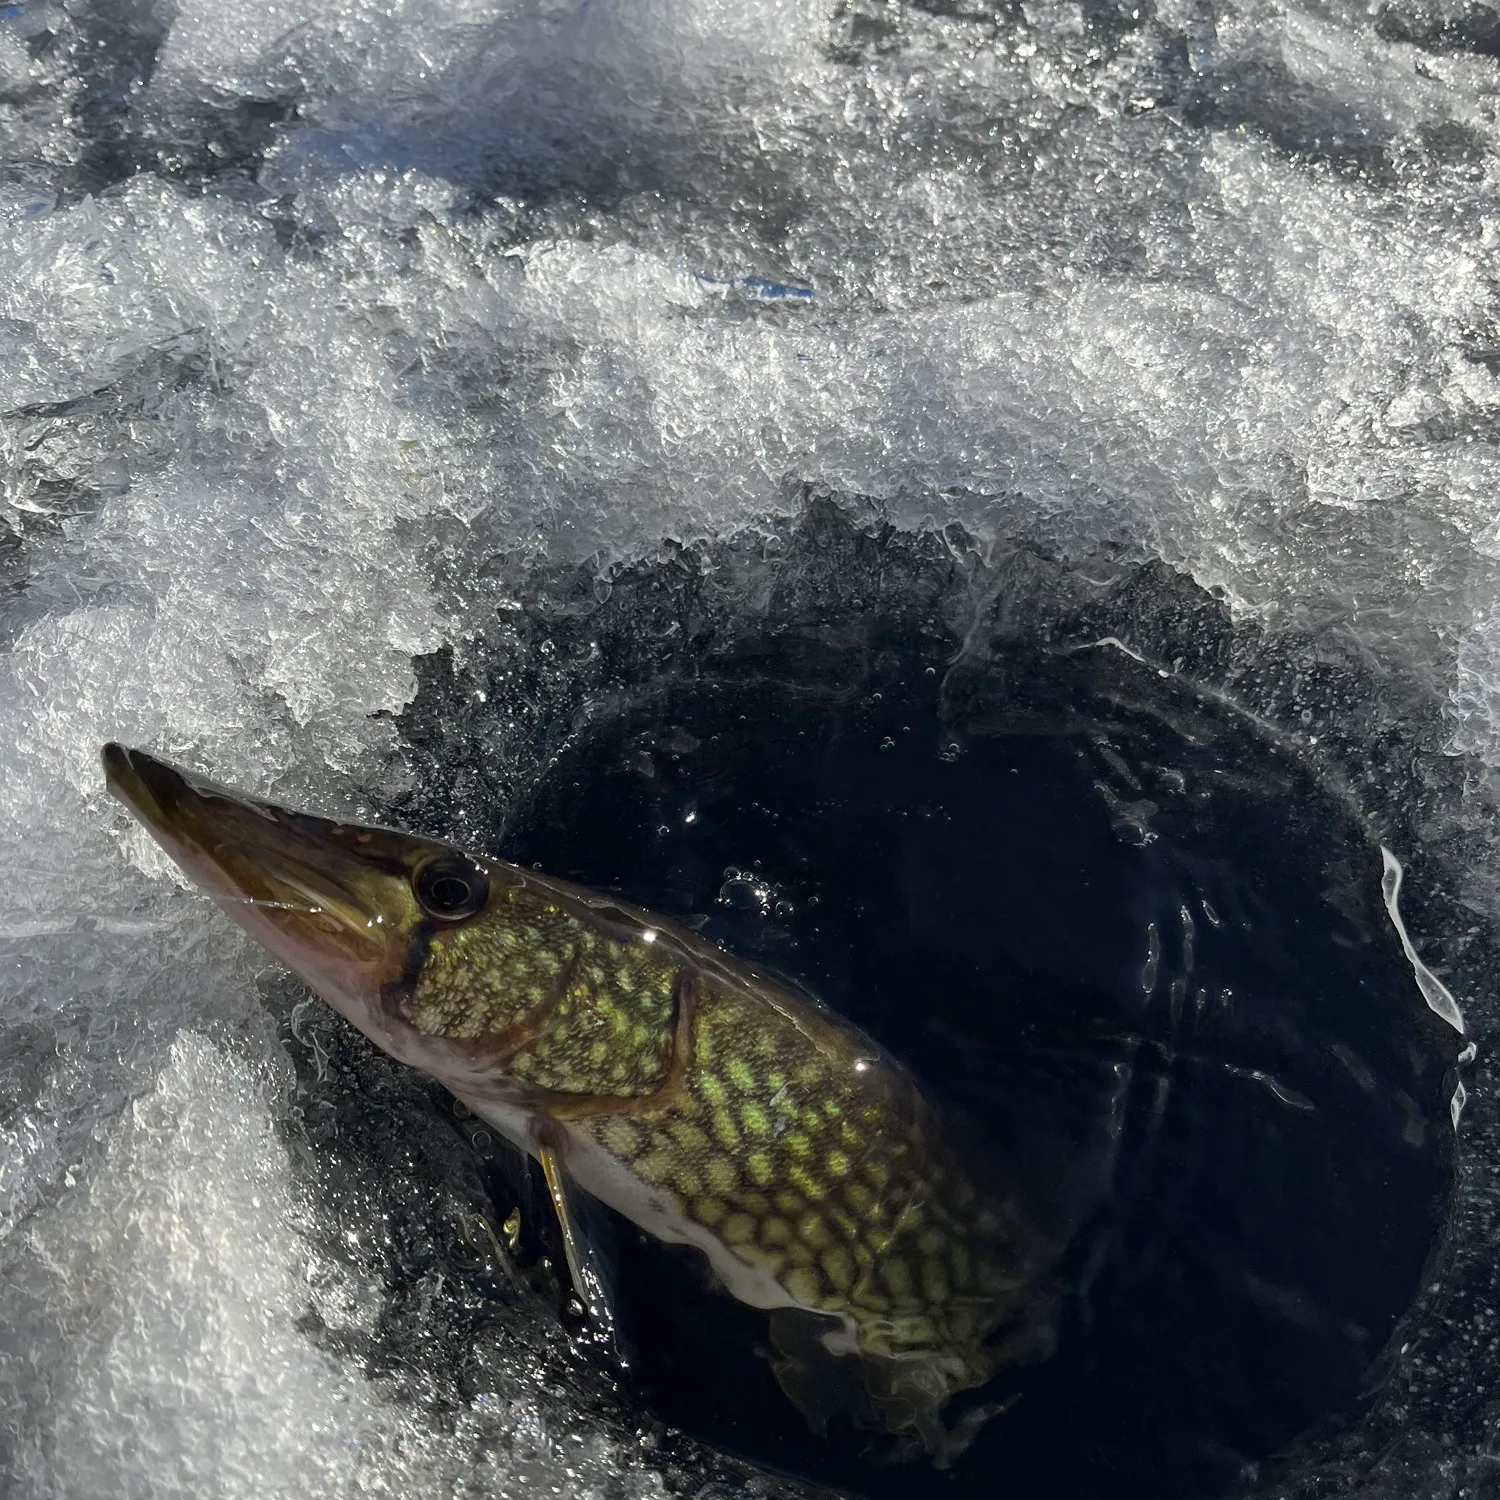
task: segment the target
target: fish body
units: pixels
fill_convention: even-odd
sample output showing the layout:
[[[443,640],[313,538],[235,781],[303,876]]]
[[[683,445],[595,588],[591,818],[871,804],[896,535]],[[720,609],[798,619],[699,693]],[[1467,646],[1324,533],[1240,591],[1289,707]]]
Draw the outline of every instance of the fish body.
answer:
[[[567,1194],[581,1188],[661,1240],[698,1248],[730,1295],[770,1313],[781,1386],[816,1425],[851,1405],[830,1367],[854,1371],[859,1414],[948,1463],[996,1408],[980,1406],[951,1426],[941,1414],[952,1396],[984,1385],[1008,1362],[1045,1349],[1050,1336],[1047,1273],[1059,1247],[1028,1218],[1023,1198],[969,1152],[911,1075],[862,1032],[796,989],[661,917],[531,870],[397,832],[337,824],[242,797],[145,754],[107,746],[104,761],[111,788],[226,910],[387,1052],[439,1079],[477,1115],[543,1162],[568,1233]]]

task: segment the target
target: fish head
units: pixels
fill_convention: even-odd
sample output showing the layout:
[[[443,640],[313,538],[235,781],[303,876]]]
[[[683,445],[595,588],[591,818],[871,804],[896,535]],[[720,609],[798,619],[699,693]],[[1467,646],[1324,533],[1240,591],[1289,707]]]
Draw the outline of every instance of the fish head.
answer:
[[[179,866],[211,895],[232,919],[385,1051],[466,1093],[475,1076],[503,1089],[507,1054],[536,1029],[536,1016],[554,1007],[553,988],[537,980],[560,971],[562,961],[551,956],[546,902],[528,898],[526,873],[502,861],[475,858],[447,843],[394,830],[332,821],[245,795],[143,751],[111,743],[101,753],[108,786]]]

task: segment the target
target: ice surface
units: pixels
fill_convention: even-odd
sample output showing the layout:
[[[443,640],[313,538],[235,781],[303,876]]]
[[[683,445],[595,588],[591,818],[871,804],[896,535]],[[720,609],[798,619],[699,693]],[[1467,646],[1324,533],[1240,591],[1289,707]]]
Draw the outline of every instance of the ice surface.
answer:
[[[285,1146],[276,1131],[277,1082],[197,1033],[185,1030],[169,1045],[156,1086],[131,1104],[87,1188],[26,1231],[12,1266],[7,1339],[13,1349],[69,1348],[72,1357],[24,1393],[35,1420],[14,1460],[18,1492],[139,1497],[229,1497],[303,1494],[399,1497],[458,1494],[477,1454],[498,1443],[509,1462],[490,1492],[516,1500],[546,1493],[563,1477],[569,1495],[600,1494],[620,1477],[622,1455],[571,1415],[566,1427],[520,1392],[484,1392],[467,1417],[446,1429],[415,1429],[393,1421],[388,1390],[311,1344],[302,1329],[310,1311],[347,1333],[373,1321],[381,1304],[375,1288],[331,1276],[300,1233]],[[645,1498],[666,1494],[649,1473],[634,1491]]]
[[[413,656],[462,640],[538,558],[594,570],[745,527],[774,530],[808,482],[871,497],[900,525],[964,524],[998,550],[1022,540],[1064,558],[1162,559],[1226,599],[1250,642],[1235,692],[1310,746],[1342,723],[1362,726],[1377,813],[1409,841],[1396,852],[1477,922],[1421,950],[1485,1036],[1486,1004],[1447,971],[1482,948],[1500,888],[1488,817],[1500,742],[1500,342],[1494,29],[1475,6],[1166,2],[905,5],[884,0],[362,0],[248,7],[233,0],[25,1],[0,7],[0,952],[0,1113],[6,1487],[17,1495],[449,1492],[472,1480],[584,1494],[634,1449],[599,1428],[576,1484],[554,1436],[569,1407],[539,1399],[524,1419],[553,1434],[528,1458],[439,1434],[299,1333],[314,1242],[299,1229],[292,1168],[272,1124],[287,1103],[249,952],[175,884],[102,798],[94,754],[106,736],[144,743],[254,788],[353,812],[400,791],[390,718],[414,692]],[[1494,1124],[1481,1077],[1464,1118],[1480,1162]]]

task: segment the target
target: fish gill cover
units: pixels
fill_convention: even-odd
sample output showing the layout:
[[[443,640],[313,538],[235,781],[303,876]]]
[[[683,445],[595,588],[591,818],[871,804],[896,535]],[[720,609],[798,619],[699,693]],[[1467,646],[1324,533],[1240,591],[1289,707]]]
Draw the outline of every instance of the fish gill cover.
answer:
[[[524,1340],[473,1337],[489,1289],[477,1250],[467,1283],[415,1233],[453,1213],[419,1182],[434,1145],[387,1074],[364,1080],[390,1191],[351,1168],[327,1092],[292,1073],[255,953],[167,882],[163,861],[106,806],[95,757],[107,737],[145,745],[282,800],[364,817],[411,800],[419,767],[402,738],[421,663],[486,650],[521,604],[582,620],[643,559],[690,598],[723,578],[734,610],[812,610],[827,579],[814,564],[774,572],[817,486],[875,525],[926,535],[983,583],[985,565],[1028,556],[1109,592],[1130,648],[1207,681],[1348,789],[1408,867],[1407,925],[1482,1040],[1493,1018],[1494,765],[1500,758],[1500,318],[1496,308],[1497,22],[1478,4],[934,3],[651,0],[269,5],[20,2],[0,6],[0,974],[0,1257],[0,1458],[8,1494],[35,1495],[666,1494],[668,1484],[746,1484],[646,1425],[544,1321]],[[1443,1308],[1402,1367],[1397,1456],[1368,1494],[1459,1494],[1487,1473],[1496,1347],[1491,1218],[1500,1153],[1485,1051],[1470,1075],[1457,1255]],[[586,648],[564,662],[547,631],[504,630],[512,660],[488,772],[513,790],[541,754],[526,733],[593,671]]]

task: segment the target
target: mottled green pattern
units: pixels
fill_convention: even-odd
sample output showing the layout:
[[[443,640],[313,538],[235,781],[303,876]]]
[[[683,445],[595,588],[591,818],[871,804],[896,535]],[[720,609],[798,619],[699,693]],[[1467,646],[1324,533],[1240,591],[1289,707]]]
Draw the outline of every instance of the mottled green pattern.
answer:
[[[794,1307],[843,1319],[863,1364],[868,1402],[891,1431],[912,1433],[940,1457],[960,1450],[979,1415],[956,1437],[938,1416],[951,1395],[984,1384],[1003,1363],[1045,1343],[1048,1302],[1042,1276],[1055,1250],[1026,1220],[1018,1201],[966,1161],[909,1076],[852,1027],[686,934],[614,914],[604,921],[578,892],[527,878],[512,888],[500,887],[478,918],[433,935],[426,963],[404,1008],[418,1029],[487,1047],[496,1074],[544,1090],[535,1107],[593,1139],[687,1224],[712,1236],[727,1255],[777,1284]],[[789,1395],[813,1415],[808,1370],[775,1366]]]
[[[240,922],[288,960],[381,1046],[443,1079],[501,1129],[537,1150],[566,1226],[569,1174],[653,1231],[699,1244],[728,1286],[769,1314],[776,1378],[814,1424],[839,1411],[918,1439],[940,1463],[954,1456],[993,1409],[977,1405],[948,1429],[943,1412],[951,1396],[983,1384],[1002,1364],[1046,1343],[1057,1242],[1025,1220],[1019,1200],[968,1157],[907,1075],[856,1029],[688,932],[604,897],[499,861],[467,861],[450,847],[386,830],[345,827],[237,797],[140,754],[111,746],[105,758],[112,785],[178,860],[208,880]],[[444,905],[423,882],[434,858],[457,862],[480,909]]]
[[[556,999],[565,969],[569,966],[581,928],[577,922],[539,892],[516,886],[496,891],[488,908],[471,922],[437,929],[430,938],[424,964],[403,1007],[408,1022],[424,1033],[473,1041],[502,1031]]]
[[[408,1020],[423,1033],[477,1042],[520,1028],[527,1034],[505,1053],[505,1072],[536,1087],[569,1094],[633,1097],[654,1093],[665,1081],[673,1053],[674,988],[679,965],[638,940],[622,941],[591,930],[538,890],[518,886],[498,891],[488,910],[469,923],[439,930],[431,936],[427,959],[403,1008]]]
[[[507,1070],[522,1081],[562,1093],[630,1097],[652,1094],[664,1084],[674,1053],[674,994],[678,967],[639,942],[624,943],[582,930],[566,973],[566,988],[542,1037],[513,1055]]]
[[[1028,1273],[1016,1208],[999,1193],[982,1194],[953,1156],[933,1115],[904,1075],[830,1022],[804,1028],[757,997],[704,981],[693,1030],[694,1058],[681,1095],[657,1112],[603,1116],[588,1127],[596,1139],[653,1186],[672,1193],[685,1217],[711,1230],[743,1262],[776,1278],[801,1307],[854,1318],[862,1353],[945,1365],[945,1393],[982,1382],[997,1364],[983,1338],[1011,1316]]]

